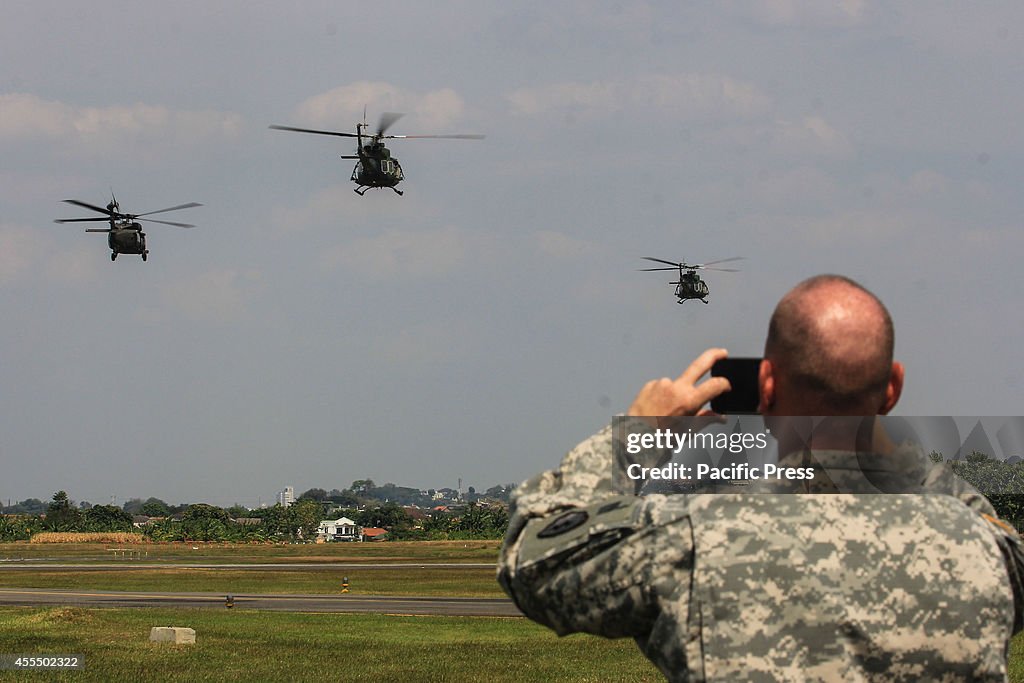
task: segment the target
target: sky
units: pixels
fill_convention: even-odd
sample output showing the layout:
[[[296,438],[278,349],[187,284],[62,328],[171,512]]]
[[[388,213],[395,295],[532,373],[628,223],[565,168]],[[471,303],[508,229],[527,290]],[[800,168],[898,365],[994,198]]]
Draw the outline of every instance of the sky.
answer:
[[[896,355],[907,367],[902,415],[1022,415],[1021,317],[1024,196],[1024,68],[1020,59],[1024,5],[1017,3],[761,0],[715,2],[298,2],[59,2],[12,0],[3,4],[0,38],[0,500],[47,499],[62,489],[75,501],[120,504],[130,498],[251,506],[273,502],[281,488],[347,488],[356,478],[423,488],[489,488],[553,467],[567,450],[626,408],[647,379],[678,375],[703,349],[721,345],[740,356],[758,356],[776,300],[805,276],[834,271],[858,280],[885,301],[896,323]],[[483,140],[393,140],[390,147],[405,171],[402,198],[388,190],[353,193],[349,139],[270,130],[271,123],[351,132],[364,112],[372,125],[383,112],[404,112],[391,134],[486,134]],[[141,213],[192,201],[204,205],[157,217],[197,225],[194,229],[148,224],[149,261],[125,254],[112,264],[104,236],[53,220],[91,215],[62,199],[105,205],[113,191],[124,212]],[[671,273],[638,272],[645,256],[699,263],[742,255],[738,273],[705,272],[711,303],[675,303]]]

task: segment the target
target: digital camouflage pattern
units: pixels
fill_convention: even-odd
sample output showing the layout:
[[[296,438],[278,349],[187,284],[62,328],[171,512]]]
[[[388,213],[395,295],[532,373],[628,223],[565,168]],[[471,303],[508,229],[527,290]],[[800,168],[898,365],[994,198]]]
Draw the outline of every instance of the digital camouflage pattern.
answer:
[[[623,477],[625,449],[616,446],[610,426],[570,452],[559,467],[523,483],[513,497],[509,530],[499,559],[498,580],[526,615],[561,634],[584,632],[610,637],[633,637],[646,656],[672,681],[919,680],[1005,681],[1008,639],[1022,625],[1019,612],[1024,554],[1014,531],[964,503],[985,507],[970,490],[925,468],[925,488],[933,494],[818,494],[732,493],[634,497],[634,482]]]

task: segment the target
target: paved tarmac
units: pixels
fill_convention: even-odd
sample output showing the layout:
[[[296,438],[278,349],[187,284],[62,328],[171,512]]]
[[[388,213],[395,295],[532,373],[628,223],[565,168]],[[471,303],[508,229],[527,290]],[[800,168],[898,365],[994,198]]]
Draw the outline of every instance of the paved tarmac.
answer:
[[[518,617],[522,615],[512,601],[505,598],[478,598],[395,596],[364,596],[351,594],[323,595],[241,594],[234,594],[234,609],[272,610],[302,612],[372,613],[409,615]],[[32,589],[0,588],[0,605],[64,605],[86,607],[134,607],[211,608],[226,609],[224,594],[201,593],[133,592],[55,589]]]
[[[293,571],[324,570],[353,571],[360,569],[442,569],[465,570],[495,569],[495,563],[369,563],[365,562],[349,563],[328,562],[320,563],[183,563],[157,562],[55,563],[26,560],[24,561],[0,561],[0,571],[43,571],[50,572],[73,571],[77,572],[92,571],[158,570],[167,569],[222,569],[240,571],[254,570]]]

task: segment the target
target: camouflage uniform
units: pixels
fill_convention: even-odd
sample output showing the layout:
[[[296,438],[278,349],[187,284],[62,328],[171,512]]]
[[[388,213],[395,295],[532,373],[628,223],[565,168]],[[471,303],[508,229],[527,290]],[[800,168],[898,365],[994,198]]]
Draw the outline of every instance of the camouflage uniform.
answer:
[[[1005,680],[1008,639],[1021,625],[1019,610],[1023,554],[1016,533],[950,495],[736,493],[637,497],[616,458],[632,460],[607,428],[570,451],[559,469],[544,473],[520,485],[513,498],[509,530],[499,559],[498,580],[524,613],[562,635],[575,632],[634,638],[642,651],[671,681],[920,680]],[[931,472],[924,482],[930,490],[948,485]],[[979,508],[987,506],[967,491],[952,491]]]

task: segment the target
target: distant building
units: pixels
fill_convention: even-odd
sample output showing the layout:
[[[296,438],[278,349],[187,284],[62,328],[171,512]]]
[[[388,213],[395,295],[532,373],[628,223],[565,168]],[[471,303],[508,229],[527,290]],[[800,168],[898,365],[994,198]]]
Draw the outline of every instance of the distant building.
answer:
[[[321,521],[317,533],[317,540],[322,539],[329,542],[340,541],[357,541],[362,540],[360,536],[358,525],[352,520],[346,517],[342,517],[335,520],[329,520]]]
[[[295,502],[294,489],[292,486],[286,486],[283,491],[278,493],[278,502],[281,506],[286,508]]]
[[[368,527],[362,529],[362,540],[367,541],[385,541],[388,533],[387,529]]]

